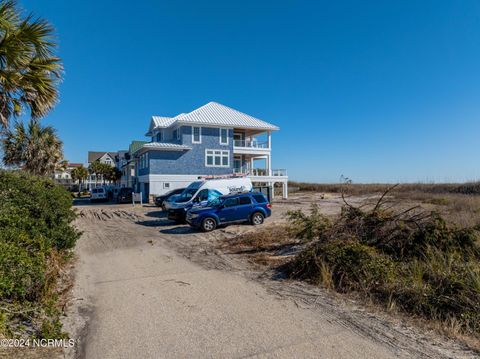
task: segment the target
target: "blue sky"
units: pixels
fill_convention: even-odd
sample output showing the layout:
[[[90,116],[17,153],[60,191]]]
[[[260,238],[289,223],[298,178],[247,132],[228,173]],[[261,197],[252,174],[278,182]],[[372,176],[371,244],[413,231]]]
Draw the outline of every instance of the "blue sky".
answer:
[[[324,182],[337,182],[342,174],[358,182],[432,181],[465,181],[480,179],[480,2],[476,0],[448,1],[292,1],[193,1],[25,0],[19,2],[23,8],[49,20],[56,28],[65,69],[59,106],[43,121],[55,126],[64,142],[65,157],[73,162],[86,162],[87,150],[116,150],[126,148],[132,139],[143,139],[151,115],[174,115],[192,110],[210,101],[216,101],[280,126],[281,130],[273,136],[273,168],[287,168],[291,179]]]

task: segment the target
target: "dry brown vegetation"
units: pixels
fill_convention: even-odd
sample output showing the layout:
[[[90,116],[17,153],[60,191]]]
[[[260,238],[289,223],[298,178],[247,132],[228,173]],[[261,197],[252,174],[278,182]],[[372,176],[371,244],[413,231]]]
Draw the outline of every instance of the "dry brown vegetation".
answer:
[[[395,192],[420,192],[432,194],[455,194],[476,195],[480,195],[480,182],[471,182],[469,183],[410,183],[402,184],[395,189]],[[301,191],[326,192],[335,193],[342,193],[346,192],[350,194],[361,195],[383,192],[392,186],[391,184],[347,184],[343,183],[333,184],[306,183],[302,182],[294,182],[289,182],[289,187],[297,188]]]
[[[248,232],[225,241],[222,245],[222,249],[232,254],[240,254],[249,256],[251,262],[262,265],[273,267],[283,264],[290,260],[293,250],[291,250],[301,242],[292,236],[288,226],[284,225],[262,227],[258,230]],[[282,255],[278,255],[280,252]]]
[[[401,184],[397,186],[393,190],[389,192],[389,196],[397,200],[395,204],[407,206],[411,204],[419,205],[426,210],[434,210],[441,214],[447,220],[464,227],[480,225],[480,182],[473,182],[461,184],[433,184],[417,183]],[[365,196],[378,195],[393,186],[387,184],[318,184],[312,183],[290,182],[289,186],[296,188],[300,191],[345,194],[345,196]]]
[[[287,227],[267,227],[263,230],[247,233],[230,241],[229,245],[235,252],[249,255],[255,263],[273,267],[294,278],[308,281],[342,293],[358,295],[391,311],[411,315],[428,326],[461,339],[474,349],[480,349],[480,317],[477,311],[480,306],[480,193],[475,192],[480,188],[478,183],[462,185],[402,185],[392,188],[387,185],[310,185],[298,184],[304,190],[319,191],[325,193],[344,193],[345,202],[340,216],[325,217],[314,204],[309,211],[291,211],[288,215]],[[355,207],[347,201],[350,195],[363,196],[365,201]]]

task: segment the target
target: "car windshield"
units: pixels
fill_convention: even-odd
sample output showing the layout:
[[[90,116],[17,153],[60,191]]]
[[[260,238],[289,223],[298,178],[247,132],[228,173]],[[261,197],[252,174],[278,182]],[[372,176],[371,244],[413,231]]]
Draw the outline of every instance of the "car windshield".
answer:
[[[180,190],[179,192],[179,189],[175,189],[171,190],[164,194],[166,195],[163,196],[168,197],[175,194],[179,194],[183,192],[185,190]]]
[[[185,189],[175,200],[175,202],[185,202],[189,201],[198,190],[199,189],[202,182],[194,182]]]

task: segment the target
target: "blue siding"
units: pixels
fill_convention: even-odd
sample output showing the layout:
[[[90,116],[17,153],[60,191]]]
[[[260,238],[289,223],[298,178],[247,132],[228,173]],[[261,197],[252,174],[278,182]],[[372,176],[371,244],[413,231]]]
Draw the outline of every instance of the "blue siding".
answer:
[[[192,146],[192,150],[182,151],[149,151],[149,167],[144,169],[139,170],[139,175],[152,174],[170,174],[189,175],[193,174],[210,175],[218,175],[229,174],[233,172],[233,129],[229,129],[228,133],[229,137],[228,145],[220,145],[220,128],[214,128],[202,127],[201,144],[192,143],[192,127],[188,126],[181,126],[181,141],[167,141]],[[205,167],[205,149],[220,150],[230,150],[230,167]]]

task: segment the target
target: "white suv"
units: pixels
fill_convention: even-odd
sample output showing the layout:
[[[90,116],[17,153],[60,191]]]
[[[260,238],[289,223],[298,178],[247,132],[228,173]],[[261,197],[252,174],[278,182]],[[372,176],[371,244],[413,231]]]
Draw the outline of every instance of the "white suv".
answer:
[[[91,191],[91,195],[90,200],[91,202],[96,201],[104,201],[108,200],[108,195],[106,189],[102,187],[97,187],[99,188],[93,188]]]

